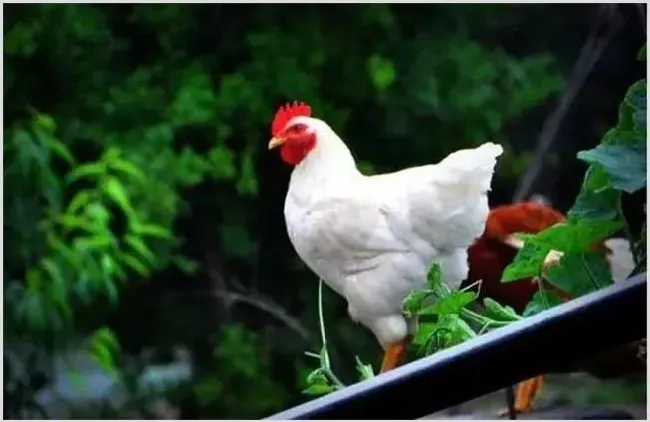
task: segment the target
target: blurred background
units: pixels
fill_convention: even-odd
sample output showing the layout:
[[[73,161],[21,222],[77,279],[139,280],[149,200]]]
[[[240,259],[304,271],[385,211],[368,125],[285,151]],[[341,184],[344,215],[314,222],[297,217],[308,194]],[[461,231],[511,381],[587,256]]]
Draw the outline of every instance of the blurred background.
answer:
[[[563,212],[573,204],[587,165],[575,159],[577,151],[594,147],[618,116],[618,107],[628,87],[646,74],[646,65],[636,57],[646,38],[646,5],[270,5],[70,5],[4,5],[4,416],[8,418],[76,417],[93,418],[258,418],[311,399],[303,393],[305,376],[317,363],[303,352],[319,349],[316,278],[301,264],[287,238],[282,210],[290,171],[275,151],[266,151],[273,114],[285,101],[304,100],[345,139],[366,174],[439,161],[452,151],[491,140],[505,145],[490,198],[493,205],[542,194]],[[336,371],[346,382],[355,382],[354,355],[378,368],[381,352],[370,332],[348,320],[345,302],[327,289],[324,300],[329,347]],[[561,378],[544,393],[565,401],[645,403],[645,385],[619,382],[569,382]]]

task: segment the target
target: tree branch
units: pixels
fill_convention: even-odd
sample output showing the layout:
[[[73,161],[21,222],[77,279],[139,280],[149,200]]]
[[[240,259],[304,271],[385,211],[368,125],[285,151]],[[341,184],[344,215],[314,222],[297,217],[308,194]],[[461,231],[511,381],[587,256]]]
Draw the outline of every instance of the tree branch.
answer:
[[[616,11],[616,5],[605,5],[601,6],[594,22],[587,40],[583,46],[573,68],[571,76],[563,91],[555,109],[547,118],[543,124],[538,140],[533,161],[521,181],[514,195],[513,202],[521,201],[529,195],[542,170],[546,156],[555,140],[560,127],[578,93],[582,88],[587,78],[600,58],[609,43],[622,24],[620,16]],[[607,25],[606,33],[602,36],[599,35],[602,25]]]

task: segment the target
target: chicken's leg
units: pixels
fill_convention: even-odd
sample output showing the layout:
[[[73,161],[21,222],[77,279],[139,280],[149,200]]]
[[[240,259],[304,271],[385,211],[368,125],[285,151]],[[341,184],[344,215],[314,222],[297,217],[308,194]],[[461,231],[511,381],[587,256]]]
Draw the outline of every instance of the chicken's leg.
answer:
[[[515,399],[514,408],[517,413],[530,413],[532,410],[532,406],[534,401],[541,391],[543,384],[544,376],[538,376],[521,382],[517,387],[515,393]]]
[[[386,348],[381,366],[380,373],[386,372],[391,370],[402,364],[406,356],[407,347],[410,340],[410,336],[408,336],[404,339],[396,343],[391,344]]]
[[[515,390],[514,407],[515,414],[524,414],[532,412],[533,408],[533,404],[538,395],[540,394],[543,384],[544,376],[539,376],[525,380],[518,384]],[[508,408],[498,411],[498,416],[502,417],[506,416],[510,413]]]

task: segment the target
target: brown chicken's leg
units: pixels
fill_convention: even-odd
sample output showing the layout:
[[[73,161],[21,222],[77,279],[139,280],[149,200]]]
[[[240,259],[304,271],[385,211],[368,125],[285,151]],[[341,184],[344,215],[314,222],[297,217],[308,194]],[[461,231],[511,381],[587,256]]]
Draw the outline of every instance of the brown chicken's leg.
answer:
[[[538,376],[533,378],[525,380],[518,384],[515,390],[514,407],[515,414],[524,414],[532,412],[535,399],[539,396],[543,385],[543,376]],[[510,413],[508,408],[498,411],[498,416],[502,417],[506,416]]]
[[[402,364],[406,356],[407,347],[410,341],[410,337],[408,337],[403,340],[399,342],[391,344],[386,348],[381,366],[380,373],[386,372],[391,370]]]
[[[515,392],[515,399],[514,408],[517,413],[530,413],[532,410],[533,403],[541,391],[543,384],[543,376],[538,376],[524,381],[519,384],[518,385]]]

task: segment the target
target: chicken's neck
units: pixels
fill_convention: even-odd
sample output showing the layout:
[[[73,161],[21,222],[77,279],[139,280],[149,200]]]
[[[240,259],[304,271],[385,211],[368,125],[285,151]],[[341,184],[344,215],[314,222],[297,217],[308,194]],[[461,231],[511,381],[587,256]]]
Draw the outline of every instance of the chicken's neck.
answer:
[[[316,187],[320,188],[333,183],[350,183],[355,178],[361,175],[356,166],[355,161],[350,151],[343,141],[332,131],[327,129],[323,133],[319,132],[316,144],[312,151],[306,156],[304,160],[295,167],[292,173],[290,185],[292,189],[304,184],[312,189]]]

